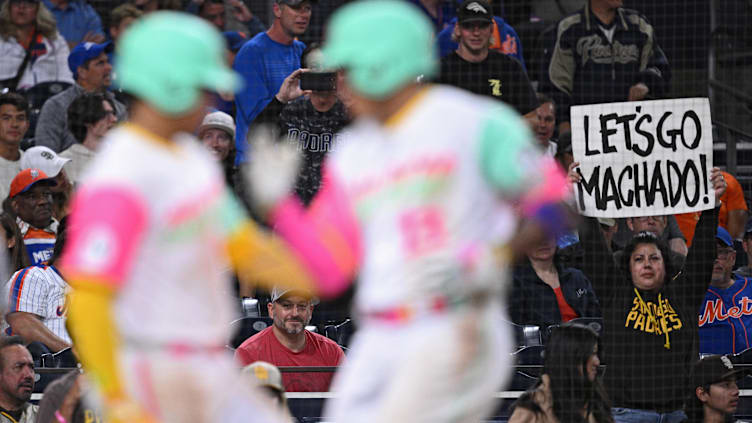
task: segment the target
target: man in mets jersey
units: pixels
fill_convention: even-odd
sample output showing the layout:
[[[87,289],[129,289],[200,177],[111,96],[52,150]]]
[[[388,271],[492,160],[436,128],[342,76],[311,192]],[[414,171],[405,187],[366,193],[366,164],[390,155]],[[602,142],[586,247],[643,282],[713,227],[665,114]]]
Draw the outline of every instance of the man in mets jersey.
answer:
[[[242,81],[225,63],[223,38],[210,24],[187,14],[163,11],[150,14],[132,25],[119,40],[117,70],[121,88],[133,96],[129,122],[111,131],[103,142],[104,147],[81,178],[80,187],[72,202],[68,241],[60,268],[74,290],[69,308],[69,325],[80,358],[100,392],[108,422],[278,422],[274,409],[257,399],[240,377],[226,345],[235,311],[227,269],[233,265],[241,279],[272,285],[276,283],[310,289],[310,278],[283,245],[253,225],[225,185],[222,173],[212,156],[191,133],[199,126],[211,98],[209,91],[233,92]]]
[[[67,307],[66,296],[69,291],[69,286],[63,279],[55,265],[65,241],[65,228],[64,222],[68,219],[63,219],[58,228],[58,233],[52,257],[48,265],[39,265],[27,267],[16,272],[6,284],[5,290],[8,300],[8,308],[5,315],[4,331],[8,335],[20,335],[26,343],[35,342],[40,342],[52,352],[56,353],[71,347],[71,339],[66,328]]]
[[[324,413],[336,422],[458,422],[483,420],[494,408],[493,393],[502,387],[510,368],[511,337],[502,321],[505,254],[495,254],[499,245],[510,243],[517,228],[516,212],[526,217],[534,232],[557,230],[567,220],[560,202],[566,193],[565,178],[551,159],[541,156],[522,117],[508,106],[450,87],[417,84],[418,76],[430,79],[438,70],[431,25],[419,10],[405,1],[376,0],[345,5],[330,19],[323,53],[326,66],[343,70],[345,84],[352,93],[357,120],[350,128],[353,140],[326,159],[322,189],[307,210],[289,194],[267,210],[275,227],[296,249],[319,281],[320,295],[335,295],[359,271],[355,302],[359,324],[346,362],[335,378],[332,388],[337,394]],[[261,171],[268,149],[263,146],[252,155],[251,182]],[[251,185],[254,195],[259,187]]]
[[[68,286],[55,267],[46,265],[38,265],[22,269],[15,273],[5,286],[9,302],[9,308],[5,317],[4,329],[7,335],[19,335],[27,342],[41,342],[52,352],[58,352],[67,348],[71,347],[71,340],[65,326],[66,318],[66,296],[68,292]]]
[[[705,300],[700,308],[699,321],[700,354],[735,354],[752,347],[752,278],[732,272],[736,257],[731,234],[719,225],[716,236],[717,246],[717,254],[713,267],[711,282],[706,294]]]

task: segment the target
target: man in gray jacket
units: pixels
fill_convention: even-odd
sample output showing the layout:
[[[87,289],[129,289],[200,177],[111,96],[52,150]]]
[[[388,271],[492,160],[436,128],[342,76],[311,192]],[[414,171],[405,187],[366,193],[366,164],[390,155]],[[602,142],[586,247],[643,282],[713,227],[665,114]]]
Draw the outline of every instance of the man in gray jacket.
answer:
[[[68,58],[69,66],[74,76],[75,84],[64,91],[52,97],[45,102],[41,110],[35,132],[35,144],[48,147],[57,153],[61,152],[77,142],[67,126],[67,109],[74,99],[86,92],[101,92],[111,100],[115,107],[115,111],[119,121],[126,117],[126,109],[124,105],[116,100],[113,95],[108,89],[112,82],[112,66],[109,62],[108,55],[112,50],[112,44],[109,42],[98,44],[88,42],[79,44],[72,50]]]

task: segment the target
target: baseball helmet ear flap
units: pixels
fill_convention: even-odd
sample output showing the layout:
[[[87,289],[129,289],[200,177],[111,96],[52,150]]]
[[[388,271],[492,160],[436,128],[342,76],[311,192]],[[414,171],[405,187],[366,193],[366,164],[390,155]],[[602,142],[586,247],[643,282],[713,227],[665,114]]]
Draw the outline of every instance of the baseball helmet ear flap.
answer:
[[[375,0],[364,2],[356,2],[346,6],[332,16],[328,28],[328,40],[323,49],[325,67],[332,69],[345,68],[350,84],[360,94],[373,99],[385,98],[403,86],[417,80],[419,76],[432,77],[438,72],[438,60],[433,38],[433,29],[431,24],[419,9],[409,3],[395,0]]]

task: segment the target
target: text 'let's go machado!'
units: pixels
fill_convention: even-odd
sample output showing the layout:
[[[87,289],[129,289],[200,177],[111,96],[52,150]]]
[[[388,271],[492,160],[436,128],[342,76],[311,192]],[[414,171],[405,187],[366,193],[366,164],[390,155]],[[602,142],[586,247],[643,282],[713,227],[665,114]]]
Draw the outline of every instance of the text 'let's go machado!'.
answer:
[[[581,164],[577,170],[583,178],[575,190],[577,206],[583,215],[597,217],[624,217],[671,214],[699,211],[714,207],[713,193],[709,183],[709,172],[712,167],[712,135],[709,102],[704,98],[598,104],[572,107],[571,112],[573,156]]]

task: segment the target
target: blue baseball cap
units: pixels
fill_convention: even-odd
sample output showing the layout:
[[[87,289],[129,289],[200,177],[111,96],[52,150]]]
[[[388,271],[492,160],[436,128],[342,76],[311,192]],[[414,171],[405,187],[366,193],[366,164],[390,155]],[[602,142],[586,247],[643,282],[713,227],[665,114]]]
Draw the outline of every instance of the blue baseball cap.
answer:
[[[248,36],[245,33],[236,31],[226,31],[222,33],[226,43],[227,49],[233,52],[233,53],[237,53],[243,45],[243,44],[249,40]]]
[[[71,51],[68,57],[68,64],[71,71],[73,73],[74,79],[77,78],[77,69],[87,62],[100,56],[103,52],[108,53],[112,52],[114,48],[111,42],[107,42],[99,44],[91,42],[82,42],[75,46]]]
[[[725,245],[729,247],[733,247],[733,240],[731,236],[727,230],[720,226],[718,226],[717,229],[717,233],[716,238]]]

